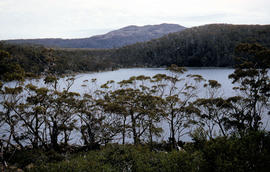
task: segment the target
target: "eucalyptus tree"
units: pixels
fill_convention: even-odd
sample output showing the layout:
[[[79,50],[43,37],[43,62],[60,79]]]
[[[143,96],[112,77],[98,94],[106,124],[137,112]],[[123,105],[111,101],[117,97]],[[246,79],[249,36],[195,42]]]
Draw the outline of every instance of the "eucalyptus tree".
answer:
[[[46,114],[46,116],[44,116],[45,124],[46,129],[48,130],[50,143],[53,149],[58,149],[59,147],[59,141],[64,144],[67,145],[69,140],[70,140],[70,135],[72,130],[76,129],[76,124],[77,120],[75,114],[76,116],[76,109],[78,101],[77,100],[79,99],[80,95],[79,93],[71,92],[67,89],[62,91],[57,90],[59,86],[58,83],[58,78],[54,76],[47,76],[44,80],[46,84],[53,86],[51,87],[53,88],[49,90],[48,97],[49,95],[48,102],[48,106],[49,104],[48,110]]]
[[[23,91],[23,83],[25,75],[25,72],[12,56],[6,51],[0,50],[0,137],[1,159],[2,163],[6,161],[6,158],[4,154],[4,151],[11,147],[16,151],[19,148],[23,148],[22,140],[24,139],[24,135],[20,128],[20,122],[14,111],[19,103],[23,101],[23,97],[21,94]],[[14,86],[10,86],[6,83],[2,83],[1,81],[8,82],[13,81]]]
[[[156,91],[154,87],[149,87],[153,84],[151,83],[152,79],[147,76],[142,75],[135,77],[131,77],[129,81],[123,81],[119,84],[129,84],[131,88],[129,90],[133,99],[133,106],[134,104],[133,110],[128,112],[134,112],[129,114],[131,121],[131,127],[133,135],[134,143],[136,136],[139,141],[144,139],[152,145],[154,137],[160,137],[163,130],[159,125],[164,114],[162,108],[161,110],[163,101],[162,98],[155,95]]]
[[[174,149],[176,146],[176,137],[178,137],[178,141],[180,141],[180,138],[188,127],[191,121],[190,114],[191,113],[187,113],[187,107],[192,100],[197,96],[198,84],[204,79],[199,75],[189,75],[185,76],[183,75],[186,70],[185,68],[180,67],[173,65],[167,69],[171,72],[170,76],[162,74],[159,74],[153,77],[153,81],[151,82],[158,83],[154,87],[159,95],[159,96],[163,98],[163,103],[162,108],[165,115],[164,119],[168,122],[170,130],[170,137],[169,139]]]
[[[225,126],[226,130],[230,131],[233,134],[240,134],[240,136],[242,136],[249,132],[250,128],[250,122],[248,121],[252,121],[252,118],[250,114],[251,113],[249,105],[247,102],[247,99],[241,96],[232,96],[234,97],[230,97],[225,101],[227,102],[229,106],[228,111],[229,114],[227,118],[224,118]]]
[[[0,106],[1,112],[1,121],[2,125],[1,132],[1,138],[7,147],[11,146],[15,148],[18,146],[18,147],[23,148],[22,139],[23,141],[24,135],[22,131],[21,131],[19,118],[16,113],[17,108],[20,103],[23,102],[23,97],[21,93],[23,92],[23,88],[22,85],[15,85],[14,87],[10,87],[4,86],[1,91],[1,102]]]
[[[1,108],[0,113],[0,127],[1,129],[4,124],[5,126],[4,116],[4,114]],[[2,109],[2,96],[4,92],[2,89],[3,88],[3,84],[0,80],[0,105]]]
[[[102,125],[102,119],[97,118],[97,113],[98,109],[96,107],[95,101],[92,96],[88,94],[84,94],[82,101],[81,99],[80,101],[77,108],[80,124],[80,131],[82,136],[83,142],[84,140],[84,145],[91,146],[98,142],[98,132],[100,128]]]
[[[80,131],[85,145],[92,147],[96,145],[97,144],[106,144],[113,140],[116,135],[120,133],[120,117],[109,109],[108,104],[106,104],[104,99],[97,99],[96,100],[95,95],[84,94],[83,98],[80,102],[78,108],[78,114],[80,122]]]
[[[241,44],[236,48],[236,52],[239,57],[238,59],[239,63],[236,67],[234,72],[229,77],[236,86],[234,89],[240,92],[240,96],[230,99],[233,104],[233,110],[230,117],[227,121],[228,127],[234,128],[243,133],[250,130],[254,131],[258,131],[260,128],[262,123],[261,121],[263,116],[266,112],[267,108],[269,108],[270,86],[269,67],[270,69],[270,50],[257,44]],[[235,109],[240,106],[235,104],[241,104],[240,109]],[[239,123],[237,122],[241,119]],[[245,107],[245,109],[242,108]]]
[[[114,119],[118,119],[120,123],[118,126],[122,139],[122,144],[125,144],[127,136],[132,135],[133,140],[134,144],[138,144],[140,142],[144,139],[148,140],[152,143],[154,135],[158,136],[161,131],[162,131],[160,127],[157,127],[157,124],[160,120],[160,118],[157,110],[158,106],[158,97],[152,96],[152,90],[147,86],[150,82],[150,77],[145,76],[141,75],[142,76],[135,76],[131,77],[127,80],[123,80],[118,83],[119,87],[118,89],[114,89],[110,91],[106,91],[105,97],[99,100],[99,104],[103,107],[105,112],[109,114],[110,118],[114,114]],[[108,88],[108,82],[101,87]]]
[[[152,78],[148,76],[140,75],[141,76],[134,77],[135,86],[137,85],[141,93],[139,95],[137,101],[137,111],[139,115],[140,113],[142,117],[140,118],[141,134],[146,140],[146,141],[150,143],[150,146],[152,146],[154,137],[161,137],[161,133],[163,132],[163,128],[159,126],[161,121],[162,120],[164,115],[162,107],[163,102],[162,98],[156,95],[158,87],[154,87]]]
[[[138,144],[140,141],[140,136],[144,133],[144,128],[142,132],[140,130],[142,126],[141,127],[141,122],[143,117],[141,113],[138,113],[138,100],[139,96],[143,93],[136,87],[138,87],[136,83],[136,77],[129,77],[131,78],[127,80],[123,80],[118,83],[120,87],[120,88],[113,91],[111,93],[104,97],[105,103],[105,110],[119,115],[122,120],[121,128],[122,138],[122,142],[124,145],[126,136],[130,134],[128,133],[132,133],[133,140],[134,144]]]
[[[15,107],[14,111],[17,116],[20,123],[21,127],[24,132],[24,137],[31,143],[34,148],[38,148],[40,146],[44,146],[42,147],[47,148],[47,139],[46,141],[47,135],[45,125],[44,125],[48,109],[50,105],[48,101],[49,99],[49,94],[48,96],[49,90],[46,88],[38,88],[38,87],[31,84],[29,84],[25,86],[24,90],[24,94],[25,100],[19,104]]]
[[[128,90],[124,89],[118,89],[111,92],[111,93],[106,95],[103,99],[99,99],[98,101],[99,105],[103,107],[105,113],[112,114],[116,114],[119,119],[120,123],[119,127],[119,131],[121,134],[122,140],[122,144],[125,144],[127,135],[129,132],[130,125],[130,121],[128,120],[129,114],[128,110],[130,109],[128,108],[133,108],[127,103],[131,102],[132,97],[129,97],[128,93],[127,95]]]
[[[209,82],[204,84],[204,88],[206,89],[206,97],[197,99],[196,101],[192,103],[193,107],[197,109],[197,124],[199,128],[205,130],[204,133],[206,133],[209,139],[210,138],[214,138],[214,135],[217,134],[221,133],[224,136],[228,135],[227,134],[225,126],[225,120],[228,116],[228,110],[229,106],[226,100],[222,97],[220,87],[221,89],[221,84],[214,80],[209,80],[207,81]]]
[[[126,88],[122,88],[124,89],[120,89],[113,91],[112,95],[117,97],[115,98],[121,100],[121,103],[122,107],[118,109],[118,114],[120,112],[124,119],[123,127],[125,127],[121,130],[123,131],[123,136],[124,136],[126,132],[131,133],[132,133],[133,140],[134,144],[138,144],[140,141],[140,137],[143,133],[145,130],[145,128],[142,129],[140,128],[145,126],[141,126],[142,118],[143,120],[143,115],[142,113],[138,113],[138,100],[141,93],[138,89]],[[120,109],[122,112],[119,111]]]
[[[0,50],[0,80],[5,82],[9,81],[13,81],[14,86],[9,86],[1,82],[0,87],[1,85],[0,98],[1,103],[0,106],[1,124],[3,128],[1,128],[1,136],[6,143],[7,146],[11,145],[14,146],[13,144],[14,142],[22,148],[21,140],[20,136],[24,135],[20,132],[19,126],[19,122],[16,115],[14,111],[15,107],[23,100],[22,94],[23,88],[23,83],[25,75],[25,72],[12,56],[7,52],[3,50]],[[3,131],[7,130],[7,132]]]
[[[163,132],[163,128],[160,125],[161,122],[164,116],[163,110],[162,107],[163,100],[161,97],[150,95],[152,94],[143,94],[138,97],[138,103],[137,110],[140,115],[141,113],[143,117],[141,118],[140,123],[142,130],[141,134],[145,137],[146,141],[149,142],[151,147],[152,147],[154,141],[154,137],[161,137],[161,133]]]
[[[76,120],[74,118],[74,107],[77,101],[75,100],[80,94],[68,92],[68,90],[60,91],[57,90],[58,86],[58,79],[54,76],[49,76],[44,79],[46,84],[51,84],[53,88],[39,88],[33,84],[29,84],[25,86],[19,82],[13,82],[20,84],[12,87],[6,87],[2,90],[1,103],[2,116],[5,123],[5,129],[8,129],[9,136],[7,140],[7,144],[15,143],[21,147],[30,144],[35,148],[42,146],[44,148],[48,148],[49,141],[53,148],[57,150],[60,133],[65,144],[68,144],[70,133],[70,131],[74,129]]]
[[[114,83],[112,80],[102,85],[101,85],[99,89],[95,88],[92,86],[90,90],[87,91],[80,100],[77,109],[80,125],[80,130],[84,144],[91,148],[97,144],[106,144],[114,140],[117,135],[121,132],[121,116],[117,113],[111,109],[112,105],[111,101],[107,98],[111,95]],[[92,84],[96,87],[96,79],[92,79]],[[89,80],[85,80],[83,87],[87,87],[86,83]]]

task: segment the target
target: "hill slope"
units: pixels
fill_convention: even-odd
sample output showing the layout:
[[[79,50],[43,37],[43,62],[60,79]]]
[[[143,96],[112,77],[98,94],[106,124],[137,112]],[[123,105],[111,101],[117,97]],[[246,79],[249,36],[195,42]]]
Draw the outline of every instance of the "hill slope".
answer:
[[[169,34],[159,39],[152,40],[148,42],[135,44],[120,48],[112,55],[118,64],[123,64],[123,66],[157,66],[155,67],[163,66],[167,66],[171,64],[176,64],[180,66],[214,66],[218,67],[227,66],[232,66],[234,63],[234,51],[236,46],[241,43],[259,43],[266,47],[270,48],[270,25],[241,25],[219,24],[212,24],[186,29],[181,32]]]
[[[9,44],[0,42],[0,50],[8,52],[11,56],[10,61],[17,63],[27,72],[31,72],[37,74],[48,72],[54,73],[81,72],[91,71],[108,70],[124,67],[134,67],[138,66],[153,67],[159,67],[168,66],[172,64],[177,64],[178,66],[215,67],[230,67],[234,65],[234,51],[236,46],[241,43],[258,43],[266,47],[270,48],[270,25],[238,25],[216,24],[208,25],[190,28],[180,32],[167,35],[161,38],[142,43],[138,43],[115,49],[74,49],[70,48],[66,49],[50,49],[38,46],[20,45]]]
[[[94,36],[89,38],[77,39],[37,39],[15,40],[8,40],[5,42],[12,43],[17,43],[21,44],[25,43],[42,45],[48,47],[72,48],[114,48],[123,46],[139,42],[150,41],[148,40],[159,38],[167,34],[181,31],[185,29],[185,27],[179,25],[173,24],[161,24],[159,25],[149,25],[138,27],[140,26],[130,26],[122,28],[118,30],[113,31],[103,35]]]

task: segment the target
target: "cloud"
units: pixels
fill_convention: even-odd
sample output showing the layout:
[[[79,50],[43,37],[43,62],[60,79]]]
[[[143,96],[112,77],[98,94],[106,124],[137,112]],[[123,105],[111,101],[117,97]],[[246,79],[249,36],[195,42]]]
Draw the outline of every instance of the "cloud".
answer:
[[[265,24],[270,23],[270,0],[190,0],[165,0],[111,0],[22,0],[1,0],[0,3],[0,39],[19,38],[54,37],[80,37],[83,35],[89,35],[100,34],[111,29],[115,29],[129,25],[140,25],[164,23],[177,23],[188,27],[211,23],[229,23],[240,24],[244,23],[251,24]]]

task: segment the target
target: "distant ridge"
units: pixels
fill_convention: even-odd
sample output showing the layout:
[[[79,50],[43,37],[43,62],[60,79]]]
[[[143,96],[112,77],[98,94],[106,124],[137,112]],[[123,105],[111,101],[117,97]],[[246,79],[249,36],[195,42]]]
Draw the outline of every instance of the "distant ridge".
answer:
[[[98,49],[62,48],[50,49],[40,46],[36,46],[21,44],[16,45],[3,42],[0,41],[0,49],[8,52],[11,56],[11,62],[17,62],[27,72],[40,74],[50,70],[53,72],[60,74],[74,72],[99,71],[116,69],[120,68],[137,67],[166,67],[175,64],[179,66],[194,67],[232,67],[236,64],[235,60],[235,47],[242,43],[260,44],[266,48],[270,48],[270,25],[242,25],[220,24],[210,24],[201,26],[189,28],[179,32],[164,35],[163,37],[149,41],[130,45],[114,49]],[[107,33],[109,34],[93,37],[99,39],[103,38],[106,40],[115,35],[120,35],[116,32]],[[136,30],[136,26],[130,26],[118,31],[124,35],[132,30]]]
[[[186,29],[183,31],[169,34],[157,39],[142,43],[130,45],[117,49],[112,58],[113,59],[119,59],[116,63],[123,64],[125,66],[132,66],[135,64],[138,66],[154,66],[152,67],[169,66],[172,64],[177,64],[178,66],[209,67],[230,67],[234,65],[235,49],[236,46],[242,43],[248,43],[252,44],[257,43],[265,47],[270,48],[270,25],[243,25],[221,24],[209,24],[207,25],[199,26]]]
[[[181,31],[187,28],[180,25],[174,24],[168,24],[164,23],[159,25],[153,25],[137,26],[133,25],[122,28],[121,29],[115,30],[103,35],[93,36],[88,38],[76,39],[60,39],[56,38],[38,39],[29,39],[7,40],[6,42],[10,43],[23,44],[35,44],[42,45],[48,47],[71,48],[116,48],[140,42],[143,42],[162,37],[167,34]]]

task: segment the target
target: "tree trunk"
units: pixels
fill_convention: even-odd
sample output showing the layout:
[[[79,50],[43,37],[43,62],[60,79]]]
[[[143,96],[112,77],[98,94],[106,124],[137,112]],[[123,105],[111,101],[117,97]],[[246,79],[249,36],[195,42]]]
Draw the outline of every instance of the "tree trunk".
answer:
[[[135,145],[139,144],[138,143],[138,138],[136,130],[136,122],[133,112],[131,114],[132,125],[133,139]]]
[[[53,122],[53,125],[51,137],[51,143],[54,150],[58,150],[58,128],[56,122]]]
[[[122,136],[122,144],[124,145],[125,144],[125,140],[126,128],[126,117],[124,117],[123,125]]]

